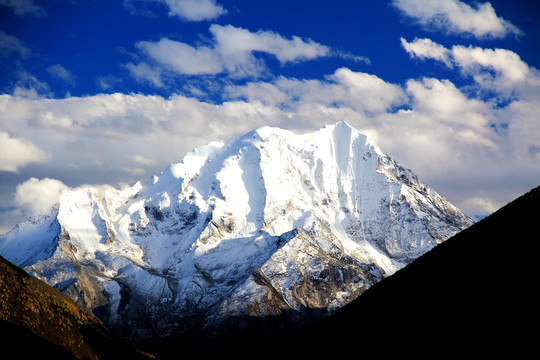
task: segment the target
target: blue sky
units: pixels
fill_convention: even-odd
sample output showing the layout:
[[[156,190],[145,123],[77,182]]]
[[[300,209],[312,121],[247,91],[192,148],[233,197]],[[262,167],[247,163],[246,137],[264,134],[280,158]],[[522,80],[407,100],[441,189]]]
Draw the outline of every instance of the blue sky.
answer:
[[[145,179],[180,159],[187,151],[213,140],[224,140],[263,125],[278,126],[302,133],[342,120],[373,137],[380,147],[471,216],[484,216],[540,183],[540,6],[531,1],[469,1],[447,0],[338,1],[112,0],[0,0],[0,233],[7,231],[19,220],[45,210],[57,201],[59,189],[87,184],[118,187]]]

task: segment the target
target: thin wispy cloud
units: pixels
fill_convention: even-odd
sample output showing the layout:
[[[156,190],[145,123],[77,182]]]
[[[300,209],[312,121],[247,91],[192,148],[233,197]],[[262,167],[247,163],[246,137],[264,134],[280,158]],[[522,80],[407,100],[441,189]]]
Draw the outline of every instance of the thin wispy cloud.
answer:
[[[28,16],[39,17],[43,17],[47,15],[44,9],[38,5],[35,4],[34,0],[0,0],[0,6],[4,6],[12,9],[15,15],[21,17]]]
[[[75,77],[70,71],[65,68],[60,64],[56,64],[51,66],[46,69],[49,74],[54,78],[59,79],[70,85],[74,85],[75,81]]]
[[[0,58],[12,55],[14,55],[24,59],[29,58],[32,54],[31,50],[19,39],[17,37],[7,34],[0,30]]]
[[[167,8],[169,16],[176,17],[186,21],[196,22],[201,21],[212,20],[226,14],[227,10],[221,5],[214,0],[124,0],[123,4],[125,8],[129,10],[132,14],[153,17],[158,16],[151,10],[151,5],[160,4],[164,5]]]

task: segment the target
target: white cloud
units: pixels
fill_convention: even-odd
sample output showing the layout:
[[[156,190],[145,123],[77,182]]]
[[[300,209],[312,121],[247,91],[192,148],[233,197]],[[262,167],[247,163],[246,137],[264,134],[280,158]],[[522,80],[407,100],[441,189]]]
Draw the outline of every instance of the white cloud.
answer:
[[[216,44],[216,49],[229,67],[236,68],[238,63],[243,63],[249,61],[244,58],[256,51],[264,52],[275,56],[281,64],[315,59],[315,58],[329,55],[329,48],[323,45],[317,43],[309,39],[306,41],[296,36],[289,39],[284,38],[280,35],[272,31],[264,31],[260,30],[254,33],[245,29],[234,27],[230,25],[224,26],[214,24],[210,27],[210,31],[214,37]]]
[[[540,149],[540,126],[537,120],[540,115],[540,72],[527,64],[514,52],[504,49],[486,49],[478,47],[457,45],[447,49],[427,39],[416,39],[411,43],[402,40],[403,47],[413,56],[424,59],[432,59],[444,62],[449,66],[458,69],[465,78],[473,80],[473,86],[466,86],[467,95],[446,80],[424,79],[422,83],[412,80],[407,81],[407,90],[413,101],[408,117],[427,117],[425,129],[436,129],[429,121],[436,120],[442,127],[433,136],[433,140],[442,134],[446,134],[440,141],[452,139],[462,148],[444,145],[452,152],[437,154],[441,159],[445,159],[443,169],[455,169],[455,173],[463,177],[465,183],[478,189],[468,197],[460,196],[463,208],[473,214],[484,214],[505,203],[536,184],[540,175],[540,157],[535,150]],[[438,140],[429,149],[437,149]],[[425,49],[437,49],[437,52],[430,52]],[[467,169],[468,173],[464,173],[459,167]],[[519,189],[510,195],[513,188]],[[481,186],[475,185],[482,179]]]
[[[453,46],[452,51],[454,62],[461,68],[464,73],[472,76],[477,83],[484,87],[497,92],[509,94],[514,91],[520,89],[540,86],[540,74],[537,70],[529,66],[520,59],[519,55],[509,50],[503,49],[485,49],[471,46],[467,47],[461,46]]]
[[[115,188],[108,185],[93,185],[83,184],[75,188],[71,188],[59,180],[47,177],[40,179],[32,177],[17,185],[15,191],[14,200],[14,204],[17,208],[17,212],[26,217],[31,216],[48,213],[54,206],[58,204],[64,190],[71,190],[91,187],[96,190],[99,197],[103,197],[108,191],[115,191]]]
[[[49,159],[49,155],[31,142],[25,139],[16,137],[11,137],[7,132],[0,131],[0,171],[18,172],[20,168],[31,163],[45,161]]]
[[[52,77],[60,79],[67,83],[71,85],[74,85],[75,81],[75,77],[69,70],[65,69],[62,65],[58,64],[48,67],[46,70]]]
[[[214,0],[159,0],[164,3],[170,8],[169,15],[172,16],[177,16],[185,20],[192,21],[201,21],[214,19],[226,13],[226,10]]]
[[[29,216],[47,213],[54,205],[58,203],[61,191],[68,188],[65,184],[58,180],[49,178],[39,179],[32,177],[17,186],[15,194],[15,203],[18,208],[24,215]]]
[[[263,31],[251,32],[245,29],[229,26],[214,25],[210,26],[210,32],[213,36],[211,45],[201,45],[195,47],[185,43],[164,38],[156,42],[144,41],[139,42],[135,45],[147,56],[148,60],[155,63],[154,67],[144,62],[136,65],[132,64],[125,65],[136,77],[148,79],[151,69],[153,82],[159,84],[163,78],[163,74],[155,70],[160,67],[174,74],[195,75],[213,75],[225,72],[233,77],[259,76],[267,69],[263,61],[255,56],[255,52],[263,52],[274,56],[282,64],[304,61],[330,55],[330,49],[309,39],[305,40],[295,36],[289,39],[271,31]]]
[[[361,113],[359,114],[384,112],[396,104],[402,103],[405,99],[405,95],[400,87],[386,82],[374,75],[358,72],[354,72],[347,68],[340,68],[333,74],[329,75],[323,80],[300,80],[281,77],[271,84],[264,82],[253,82],[243,86],[232,86],[227,89],[228,94],[233,97],[246,97],[250,102],[261,101],[268,105],[273,105],[285,109],[296,109],[302,106],[324,106],[330,108],[336,108],[345,106]]]
[[[458,0],[394,0],[393,3],[403,14],[415,20],[422,25],[435,28],[439,30],[463,34],[470,34],[480,38],[488,37],[499,38],[505,37],[509,34],[521,34],[520,30],[512,24],[505,20],[497,16],[495,10],[489,2],[478,4],[475,8]]]
[[[419,39],[415,38],[413,42],[409,43],[404,38],[400,38],[401,43],[403,48],[407,51],[411,57],[416,57],[420,59],[432,59],[440,61],[444,63],[449,67],[452,67],[451,58],[450,59],[451,54],[450,50],[441,45],[434,42],[430,39]]]
[[[32,16],[41,17],[46,15],[44,9],[34,3],[34,0],[0,0],[0,5],[9,7],[13,9],[15,15],[20,16],[24,16],[28,15]]]
[[[129,63],[125,64],[124,67],[129,70],[134,77],[139,81],[147,81],[157,87],[163,87],[164,85],[162,78],[162,70],[158,67],[150,65],[144,62],[137,63],[139,64]],[[106,82],[102,82],[101,86],[109,87],[111,85]]]
[[[23,97],[33,99],[37,99],[43,96],[52,96],[52,93],[48,84],[44,82],[39,80],[36,76],[24,70],[19,70],[17,76],[18,74],[18,79],[14,88],[13,93],[16,97]]]
[[[490,126],[494,118],[490,104],[476,99],[468,99],[451,81],[425,78],[420,81],[416,80],[407,80],[406,91],[411,97],[411,111],[397,116],[403,123],[397,126],[407,133],[414,132],[416,136],[425,137],[418,147],[413,140],[410,145],[416,148],[417,156],[424,161],[423,168],[429,167],[433,173],[448,173],[452,171],[459,171],[462,166],[468,167],[471,153],[479,157],[487,157],[498,156],[497,137]],[[446,159],[441,164],[437,159]],[[422,153],[421,148],[430,150]],[[404,142],[401,146],[406,146]]]
[[[155,162],[156,161],[152,159],[148,159],[144,157],[139,154],[135,154],[132,158],[134,162],[139,164],[142,165],[153,165]]]
[[[465,200],[465,205],[468,209],[472,209],[473,213],[481,216],[493,213],[501,207],[501,204],[498,204],[491,199],[487,197],[476,196]]]
[[[140,41],[136,46],[152,59],[167,69],[176,73],[189,75],[206,74],[215,74],[223,71],[223,64],[218,52],[211,48],[204,46],[196,48],[181,42],[171,40],[166,38],[163,38],[157,42]]]
[[[428,39],[416,39],[410,43],[401,38],[403,48],[412,56],[421,59],[431,59],[444,62],[447,66],[459,68],[463,75],[472,77],[481,89],[489,90],[504,96],[515,96],[518,92],[520,97],[528,97],[530,93],[537,97],[540,86],[540,72],[522,61],[519,55],[509,50],[503,49],[487,49],[478,47],[457,45],[449,49]]]
[[[417,111],[433,113],[439,112],[439,117],[444,117],[455,123],[461,123],[467,120],[455,115],[469,113],[478,113],[487,111],[486,104],[480,100],[472,99],[468,99],[453,83],[448,80],[440,80],[432,78],[425,78],[420,81],[411,79],[407,81],[407,92],[411,95],[413,100],[412,107]],[[485,126],[484,121],[480,126]]]
[[[185,21],[201,21],[214,19],[226,14],[227,10],[221,5],[214,0],[123,0],[123,6],[134,15],[139,15],[151,17],[155,17],[156,16],[150,6],[153,3],[160,3],[164,5],[168,8],[168,15],[178,17]]]

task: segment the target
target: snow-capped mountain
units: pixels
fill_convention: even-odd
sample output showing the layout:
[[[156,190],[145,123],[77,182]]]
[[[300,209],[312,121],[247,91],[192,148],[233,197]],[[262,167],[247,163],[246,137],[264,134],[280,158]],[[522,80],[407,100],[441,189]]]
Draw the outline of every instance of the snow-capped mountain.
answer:
[[[135,342],[204,328],[232,318],[288,314],[300,318],[309,310],[324,315],[348,303],[372,285],[393,273],[443,241],[472,224],[472,220],[384,153],[369,139],[343,121],[310,134],[298,135],[278,128],[264,127],[225,142],[213,142],[188,153],[180,163],[174,164],[144,184],[138,183],[129,189],[101,192],[94,188],[65,190],[51,213],[21,223],[0,239],[0,254],[39,278],[56,287],[93,312],[118,333]]]

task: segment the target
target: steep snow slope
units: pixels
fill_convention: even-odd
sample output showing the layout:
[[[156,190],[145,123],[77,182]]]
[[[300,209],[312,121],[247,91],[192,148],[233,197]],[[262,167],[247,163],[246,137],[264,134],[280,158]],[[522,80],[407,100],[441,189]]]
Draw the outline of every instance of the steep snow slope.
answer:
[[[134,341],[176,334],[198,327],[211,326],[230,317],[277,315],[285,313],[304,314],[306,309],[315,309],[324,314],[348,303],[368,288],[456,233],[472,224],[472,220],[381,151],[371,140],[343,121],[310,134],[299,135],[277,128],[264,127],[225,142],[214,142],[195,150],[143,185],[138,183],[128,190],[100,193],[94,188],[63,191],[58,206],[48,215],[22,224],[0,239],[0,254],[56,287],[90,309],[121,334]]]

